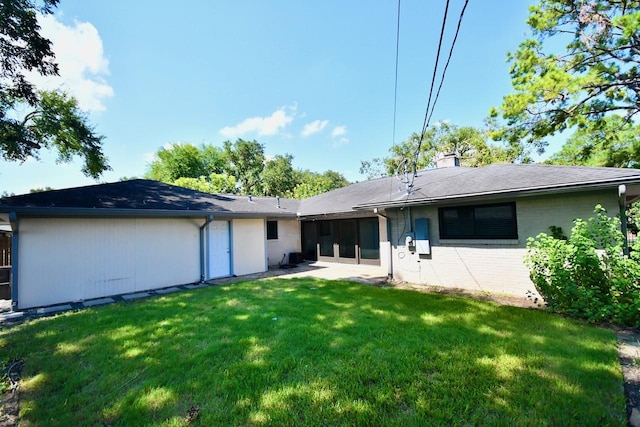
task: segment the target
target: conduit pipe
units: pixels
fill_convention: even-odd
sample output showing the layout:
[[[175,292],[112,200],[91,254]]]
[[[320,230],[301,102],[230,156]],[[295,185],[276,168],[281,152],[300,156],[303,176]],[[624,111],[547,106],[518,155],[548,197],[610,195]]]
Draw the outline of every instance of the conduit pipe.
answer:
[[[12,301],[11,306],[12,311],[18,309],[19,299],[19,221],[16,212],[9,212],[9,219],[12,231],[11,260],[11,274],[10,279],[11,285],[11,299]]]
[[[205,222],[200,228],[200,236],[199,234],[200,240],[200,283],[204,283],[205,279],[206,251],[205,246],[205,238],[206,228],[214,219],[213,215],[208,215],[205,220]]]
[[[393,256],[392,252],[391,229],[391,219],[386,215],[379,212],[378,208],[374,208],[374,213],[379,216],[385,218],[387,235],[388,251],[388,260],[387,264],[388,270],[387,278],[390,280],[393,279]]]

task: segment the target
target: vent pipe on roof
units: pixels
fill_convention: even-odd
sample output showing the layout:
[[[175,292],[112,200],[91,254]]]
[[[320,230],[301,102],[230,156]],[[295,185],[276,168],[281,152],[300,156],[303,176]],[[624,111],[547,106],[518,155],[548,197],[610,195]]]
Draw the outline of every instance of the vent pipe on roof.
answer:
[[[252,195],[248,195],[248,200],[249,202],[253,202]]]
[[[280,196],[276,196],[276,198],[277,208],[279,209],[281,208],[280,201]]]

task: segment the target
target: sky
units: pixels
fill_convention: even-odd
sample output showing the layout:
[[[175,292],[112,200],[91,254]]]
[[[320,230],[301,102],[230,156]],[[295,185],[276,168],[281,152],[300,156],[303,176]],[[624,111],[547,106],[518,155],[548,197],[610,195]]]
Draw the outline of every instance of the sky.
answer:
[[[112,170],[104,173],[97,182],[113,182],[125,177],[143,177],[157,150],[174,143],[211,144],[220,147],[225,140],[248,139],[264,144],[266,156],[293,154],[293,167],[318,172],[337,170],[352,182],[367,179],[359,173],[360,161],[388,155],[389,148],[422,128],[446,0],[401,0],[397,84],[395,92],[397,0],[339,0],[307,1],[279,0],[229,1],[187,0],[179,2],[61,0],[55,14],[40,18],[42,34],[52,41],[61,76],[54,78],[31,77],[41,89],[61,88],[76,97],[98,134],[104,135],[104,150]],[[528,35],[528,0],[470,0],[431,123],[444,120],[460,126],[482,126],[491,106],[498,106],[511,89],[506,58]],[[50,187],[57,189],[97,183],[81,173],[81,160],[58,165],[55,152],[44,151],[39,158],[20,163],[0,160],[0,192],[23,194],[34,188]],[[451,0],[440,67],[446,59],[464,0]]]

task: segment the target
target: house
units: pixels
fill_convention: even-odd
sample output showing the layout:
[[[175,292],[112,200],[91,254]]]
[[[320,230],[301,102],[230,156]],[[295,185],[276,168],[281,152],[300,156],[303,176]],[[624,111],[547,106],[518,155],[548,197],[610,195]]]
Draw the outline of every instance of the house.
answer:
[[[11,296],[14,306],[20,309],[152,289],[234,275],[243,275],[266,270],[271,262],[277,264],[282,252],[300,251],[299,233],[291,233],[292,228],[297,230],[297,209],[300,201],[274,198],[211,195],[150,180],[132,180],[114,183],[36,193],[0,199],[0,224],[10,224],[12,232],[12,267]],[[271,244],[272,237],[278,237],[277,245]]]
[[[379,261],[394,279],[413,283],[523,296],[529,291],[536,293],[523,260],[528,238],[549,231],[550,226],[561,227],[567,235],[573,226],[573,219],[591,217],[596,203],[604,206],[610,215],[618,214],[620,209],[638,198],[640,194],[640,170],[630,169],[543,165],[495,164],[480,168],[459,167],[457,162],[446,158],[437,168],[417,172],[406,177],[387,177],[358,183],[305,200],[301,204],[299,217],[302,230],[302,251],[308,259],[313,252],[313,242],[317,242],[317,259],[328,261],[369,263],[379,249]],[[377,221],[377,229],[372,225]]]
[[[568,234],[575,218],[591,216],[595,205],[600,203],[613,215],[640,195],[640,171],[631,169],[574,167],[570,166],[496,164],[481,168],[460,168],[454,159],[445,158],[439,167],[403,177],[388,177],[361,182],[301,201],[287,199],[208,194],[147,180],[137,180],[0,198],[0,226],[10,225],[12,233],[12,255],[11,296],[15,308],[19,309],[153,289],[221,277],[265,271],[270,265],[278,265],[290,253],[302,252],[304,259],[356,264],[384,265],[392,278],[413,283],[510,294],[523,297],[527,291],[535,291],[523,262],[527,239],[558,225]]]

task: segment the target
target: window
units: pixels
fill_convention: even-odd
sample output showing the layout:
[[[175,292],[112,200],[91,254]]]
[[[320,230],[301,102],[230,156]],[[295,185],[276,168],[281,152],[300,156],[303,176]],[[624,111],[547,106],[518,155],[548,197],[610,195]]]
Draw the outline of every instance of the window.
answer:
[[[267,221],[267,239],[270,240],[277,240],[278,238],[278,222],[276,221]]]
[[[517,228],[515,203],[505,203],[501,204],[483,205],[439,208],[439,227],[441,239],[517,239]]]

